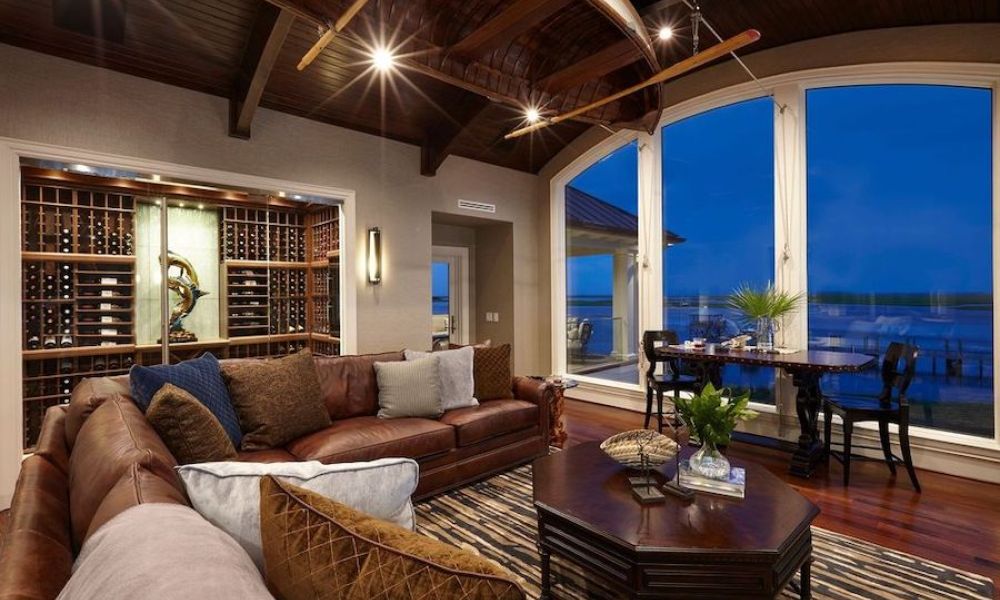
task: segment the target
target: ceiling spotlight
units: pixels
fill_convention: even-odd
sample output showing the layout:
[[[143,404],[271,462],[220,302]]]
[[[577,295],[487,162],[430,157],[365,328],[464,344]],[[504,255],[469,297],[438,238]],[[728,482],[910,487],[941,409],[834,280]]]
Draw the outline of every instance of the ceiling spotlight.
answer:
[[[663,41],[670,40],[673,36],[674,32],[670,26],[662,26],[658,31],[658,36],[659,40]]]
[[[178,205],[178,207],[183,208],[185,208],[186,204],[183,202],[179,202]]]
[[[526,120],[530,123],[535,123],[539,121],[541,117],[539,112],[536,108],[530,107],[525,112],[525,116]]]
[[[205,206],[204,204],[198,204],[197,207],[200,210],[204,210]]]
[[[389,71],[395,64],[395,58],[390,50],[385,47],[379,47],[374,50],[372,54],[372,63],[377,70],[384,72]]]
[[[283,191],[279,191],[278,194],[279,197],[284,198],[286,197],[286,193]]]
[[[161,180],[161,176],[158,174],[152,174],[151,177],[152,181],[155,182],[160,182]]]
[[[70,166],[71,170],[81,173],[85,173],[89,174],[94,172],[93,168],[89,166],[81,164],[74,164]]]
[[[292,196],[294,200],[301,200],[302,198],[302,196],[297,194]]]

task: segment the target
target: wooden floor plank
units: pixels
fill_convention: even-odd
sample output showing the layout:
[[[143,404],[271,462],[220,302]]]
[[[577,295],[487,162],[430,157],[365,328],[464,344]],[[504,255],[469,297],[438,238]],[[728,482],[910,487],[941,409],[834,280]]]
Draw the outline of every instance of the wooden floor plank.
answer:
[[[992,578],[1000,599],[1000,486],[923,470],[917,471],[924,493],[918,494],[912,490],[904,469],[900,469],[894,481],[884,463],[871,461],[852,461],[851,486],[847,489],[843,488],[841,466],[837,463],[821,468],[809,480],[788,475],[790,455],[779,450],[735,442],[730,450],[733,456],[759,463],[818,505],[822,511],[815,524],[820,527]],[[592,441],[601,441],[618,432],[642,426],[643,414],[576,400],[567,399],[565,411],[569,445]]]

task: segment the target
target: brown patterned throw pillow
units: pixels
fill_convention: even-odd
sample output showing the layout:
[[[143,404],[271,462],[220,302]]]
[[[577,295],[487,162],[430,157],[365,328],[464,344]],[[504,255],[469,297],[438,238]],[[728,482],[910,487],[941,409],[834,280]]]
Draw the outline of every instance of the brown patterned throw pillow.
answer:
[[[297,438],[330,425],[331,421],[322,401],[319,383],[311,351],[305,350],[282,358],[264,361],[243,361],[221,365],[222,373],[229,390],[232,403],[238,416],[243,434],[241,448],[246,451],[280,447]]]
[[[480,401],[512,397],[510,357],[511,347],[508,343],[493,347],[474,347],[474,366],[475,397]]]
[[[418,600],[523,600],[525,595],[510,573],[495,563],[473,554],[369,516],[315,493],[265,475],[261,480],[261,533],[267,583],[276,596],[285,600],[391,600],[402,598]]]
[[[237,452],[232,442],[220,423],[210,410],[191,394],[180,387],[167,383],[156,392],[146,413],[147,418],[179,464],[188,464],[232,460],[237,459]]]

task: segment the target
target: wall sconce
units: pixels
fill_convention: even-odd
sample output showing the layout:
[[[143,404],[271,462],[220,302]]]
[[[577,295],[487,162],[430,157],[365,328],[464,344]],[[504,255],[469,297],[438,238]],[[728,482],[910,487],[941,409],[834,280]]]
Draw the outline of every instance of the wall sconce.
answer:
[[[381,241],[381,235],[379,227],[373,227],[368,229],[367,253],[367,278],[369,283],[376,285],[381,283],[381,264],[382,260]]]

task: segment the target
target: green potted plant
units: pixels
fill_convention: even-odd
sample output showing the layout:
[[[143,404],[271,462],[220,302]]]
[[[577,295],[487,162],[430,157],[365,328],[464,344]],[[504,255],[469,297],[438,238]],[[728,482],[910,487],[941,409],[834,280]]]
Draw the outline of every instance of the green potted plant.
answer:
[[[750,391],[735,396],[726,388],[718,390],[709,381],[700,392],[689,398],[682,396],[675,400],[677,410],[690,429],[702,445],[689,461],[692,470],[706,477],[723,480],[729,476],[730,468],[729,461],[719,452],[718,447],[728,445],[731,441],[732,432],[739,423],[756,418],[759,414],[749,408]]]
[[[771,351],[774,347],[774,336],[780,320],[798,310],[804,294],[794,294],[776,289],[770,282],[764,289],[756,289],[748,284],[744,284],[737,288],[730,296],[728,302],[729,306],[743,315],[746,324],[756,327],[756,345],[759,351]]]

